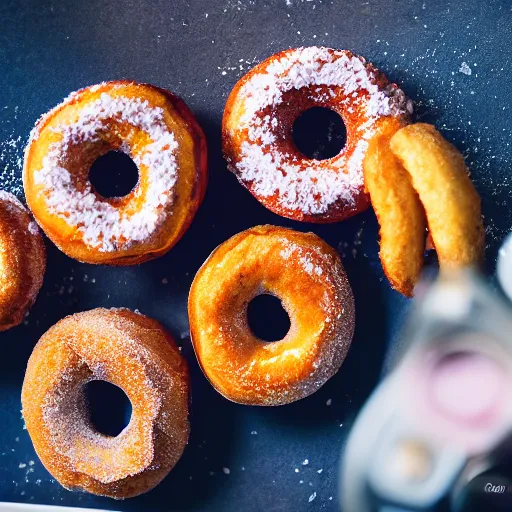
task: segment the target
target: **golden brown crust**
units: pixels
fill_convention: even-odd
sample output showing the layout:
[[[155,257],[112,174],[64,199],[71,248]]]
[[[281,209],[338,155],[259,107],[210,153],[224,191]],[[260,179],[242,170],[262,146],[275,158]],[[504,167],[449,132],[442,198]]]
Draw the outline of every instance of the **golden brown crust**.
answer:
[[[238,403],[254,405],[281,405],[301,399],[313,393],[338,371],[349,348],[354,328],[354,303],[351,289],[337,253],[316,235],[274,226],[258,226],[235,235],[217,248],[198,271],[191,287],[188,306],[192,342],[201,368],[214,387],[227,398]],[[269,343],[256,338],[248,327],[246,315],[248,302],[261,293],[268,293],[279,297],[290,317],[291,329],[283,340]]]
[[[27,210],[12,194],[0,190],[0,331],[4,331],[21,323],[30,308],[33,304],[42,285],[46,266],[46,253],[43,239],[40,231]]]
[[[347,162],[361,150],[359,144],[370,121],[366,111],[366,104],[370,101],[369,94],[362,90],[345,94],[343,87],[314,86],[302,87],[286,92],[286,101],[274,108],[261,111],[261,117],[269,116],[277,121],[279,133],[277,137],[280,160],[305,169],[312,165],[317,166],[319,173],[323,169],[347,175]],[[256,181],[242,178],[238,169],[244,145],[249,141],[248,129],[241,128],[241,120],[246,113],[245,108],[244,87],[255,77],[265,74],[268,67],[279,63],[281,59],[293,59],[292,54],[302,49],[289,49],[276,53],[254,67],[236,83],[227,100],[222,121],[222,143],[224,156],[228,162],[228,167],[259,202],[278,215],[303,222],[326,223],[341,221],[365,210],[369,205],[369,198],[364,189],[363,179],[359,188],[349,200],[341,197],[321,213],[309,213],[296,206],[284,205],[278,192],[271,195],[259,195]],[[331,108],[341,116],[345,124],[347,132],[347,140],[342,152],[335,157],[321,161],[306,158],[297,148],[292,137],[293,122],[305,111],[316,106]],[[398,90],[397,86],[389,83],[386,77],[371,64],[348,51],[340,51],[351,58],[360,59],[366,69],[372,75],[371,82],[381,90],[387,89]],[[395,120],[393,116],[383,116],[380,121]],[[408,113],[397,115],[402,119],[408,119]],[[312,71],[308,68],[305,74]],[[336,52],[332,48],[327,51]]]
[[[441,266],[462,266],[478,264],[482,261],[484,248],[484,228],[482,219],[480,198],[471,181],[463,157],[457,149],[447,141],[442,136],[432,125],[417,123],[400,129],[391,139],[390,148],[402,163],[411,176],[413,186],[417,192],[426,212],[428,224]]]
[[[371,198],[372,204],[380,225],[380,257],[385,274],[394,289],[407,296],[412,296],[414,287],[419,279],[422,267],[425,244],[426,225],[425,214],[417,193],[412,186],[410,176],[389,148],[389,140],[397,130],[405,125],[398,120],[394,123],[388,123],[380,129],[369,144],[364,163],[365,184]]]
[[[104,83],[77,91],[39,120],[34,129],[25,153],[23,180],[27,202],[38,222],[51,240],[68,256],[87,263],[117,265],[134,265],[159,257],[171,249],[187,230],[204,196],[207,182],[207,148],[204,133],[192,113],[183,101],[172,93],[154,86],[121,80]],[[54,131],[56,127],[75,123],[80,113],[96,101],[103,94],[147,101],[148,107],[163,108],[165,125],[173,134],[178,144],[176,155],[178,170],[174,192],[175,200],[169,213],[157,232],[141,242],[121,244],[115,251],[103,251],[85,242],[78,226],[71,226],[61,216],[50,213],[40,186],[34,178],[34,174],[43,167],[43,160],[48,153],[51,144],[59,139]],[[95,159],[112,149],[118,150],[125,130],[129,132],[127,123],[117,123],[115,144],[110,140],[94,145],[89,145],[86,151],[71,148],[70,160],[76,164],[71,171],[79,189],[88,185],[88,169]],[[143,205],[148,185],[144,171],[139,168],[140,178],[138,184],[132,192],[123,198],[106,199],[96,194],[97,198],[131,214],[140,210]],[[145,148],[151,141],[146,132],[130,129],[134,134],[131,141],[134,154],[142,155]]]
[[[158,322],[125,309],[109,310],[100,308],[66,317],[47,331],[38,342],[29,360],[22,390],[23,415],[36,452],[49,472],[66,488],[82,490],[119,499],[130,497],[146,492],[158,484],[179,460],[187,442],[189,433],[188,412],[189,379],[187,366],[172,338]],[[91,380],[105,380],[120,387],[132,402],[132,414],[129,425],[116,437],[112,438],[96,432],[88,419],[83,392],[83,385]]]

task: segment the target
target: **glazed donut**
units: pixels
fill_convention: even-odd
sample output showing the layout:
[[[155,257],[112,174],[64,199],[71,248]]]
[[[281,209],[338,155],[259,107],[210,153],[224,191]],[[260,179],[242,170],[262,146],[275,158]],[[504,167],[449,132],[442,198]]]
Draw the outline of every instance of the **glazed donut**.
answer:
[[[66,317],[48,330],[38,342],[29,360],[22,390],[23,416],[35,449],[46,469],[66,488],[84,490],[94,494],[120,499],[138,495],[150,490],[164,478],[180,458],[189,437],[188,406],[189,379],[187,366],[172,338],[157,321],[125,309],[108,310],[100,308]],[[116,437],[106,436],[96,431],[89,418],[83,388],[86,383],[94,380],[104,380],[116,385],[126,393],[132,405],[132,415],[128,426]]]
[[[42,285],[46,264],[46,255],[45,248],[41,233],[37,225],[32,219],[28,211],[17,199],[14,195],[4,191],[0,191],[0,332],[20,324],[33,304]]]
[[[229,168],[243,185],[266,207],[275,213],[295,220],[322,223],[339,221],[365,210],[370,202],[364,190],[363,161],[368,144],[374,134],[375,123],[379,120],[389,118],[407,119],[412,110],[412,104],[395,84],[389,83],[385,76],[362,58],[349,52],[322,47],[310,47],[282,51],[263,61],[238,81],[228,98],[224,113],[222,134],[223,150]],[[347,128],[347,138],[345,146],[337,156],[324,160],[309,159],[299,152],[293,141],[292,134],[293,123],[302,112],[316,106],[331,108],[341,116]]]
[[[37,221],[51,240],[68,256],[87,263],[122,265],[138,264],[157,257],[168,251],[186,231],[204,195],[207,177],[205,137],[193,115],[183,101],[169,92],[150,85],[123,81],[114,81],[86,88],[72,94],[59,105],[41,118],[33,130],[25,153],[23,180],[27,201]],[[129,155],[138,166],[139,178],[137,186],[126,196],[119,198],[106,198],[97,193],[89,180],[89,170],[95,159],[113,150],[122,151]]]
[[[267,225],[251,228],[234,236],[219,246],[206,261],[196,275],[191,287],[188,304],[191,338],[198,361],[205,375],[216,389],[227,398],[235,402],[252,405],[283,405],[303,398],[313,393],[338,371],[350,346],[354,328],[354,302],[352,292],[339,257],[336,252],[315,234],[298,232],[285,228]],[[291,327],[287,335],[280,341],[266,342],[256,337],[250,330],[247,319],[247,305],[254,297],[261,294],[270,294],[279,297],[290,318]]]

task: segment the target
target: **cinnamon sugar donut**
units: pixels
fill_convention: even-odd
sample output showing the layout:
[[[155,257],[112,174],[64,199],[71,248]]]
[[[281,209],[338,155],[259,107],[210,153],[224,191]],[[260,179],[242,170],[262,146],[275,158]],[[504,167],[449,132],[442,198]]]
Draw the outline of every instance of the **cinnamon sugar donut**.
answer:
[[[214,387],[227,398],[235,402],[252,405],[282,405],[301,399],[313,393],[338,371],[350,346],[354,327],[354,303],[353,296],[339,257],[333,249],[313,233],[303,233],[276,226],[258,226],[237,234],[218,247],[206,261],[195,277],[190,292],[188,306],[192,342],[201,368]],[[287,335],[280,341],[266,342],[256,337],[250,330],[247,319],[247,305],[258,294],[271,294],[279,298],[290,318],[291,326]]]
[[[180,458],[187,442],[189,433],[188,410],[188,395],[189,385],[188,368],[172,338],[158,322],[125,309],[109,310],[100,308],[66,317],[48,330],[38,342],[29,360],[22,390],[23,415],[36,452],[49,472],[66,488],[86,490],[91,493],[119,499],[130,497],[149,491],[164,478]],[[132,405],[132,415],[128,426],[115,438],[98,433],[89,420],[83,388],[86,383],[93,380],[105,380],[121,388],[127,395]]]
[[[123,81],[114,81],[89,87],[74,93],[38,121],[32,132],[25,154],[23,181],[27,201],[38,222],[49,237],[64,253],[83,262],[119,265],[137,264],[157,257],[168,251],[186,231],[204,195],[207,177],[205,137],[193,115],[183,101],[169,92],[150,85]],[[125,152],[133,159],[139,170],[139,184],[127,195],[120,198],[106,198],[97,193],[89,180],[89,170],[95,159],[113,150]]]
[[[374,134],[376,121],[395,117],[406,119],[412,111],[412,104],[400,89],[363,58],[346,51],[320,47],[310,47],[282,51],[263,61],[238,81],[227,100],[223,120],[223,149],[229,168],[243,185],[266,207],[275,213],[295,220],[320,223],[340,221],[367,208],[370,200],[364,190],[363,161],[368,144]],[[292,137],[293,123],[302,112],[313,107],[327,107],[339,114],[346,125],[347,137],[345,146],[337,156],[325,160],[307,159],[296,147]]]
[[[0,331],[4,331],[21,323],[29,309],[33,304],[42,285],[46,264],[46,255],[44,243],[39,229],[27,210],[17,199],[14,195],[4,191],[0,191]]]

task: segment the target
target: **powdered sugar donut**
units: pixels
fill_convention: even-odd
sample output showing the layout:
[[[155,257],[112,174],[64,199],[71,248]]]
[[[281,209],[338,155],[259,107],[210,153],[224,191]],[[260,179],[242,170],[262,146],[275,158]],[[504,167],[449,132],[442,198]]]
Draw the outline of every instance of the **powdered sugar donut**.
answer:
[[[349,52],[320,47],[311,47],[287,50],[277,53],[255,67],[236,84],[227,101],[223,121],[223,149],[230,169],[262,204],[277,214],[297,220],[312,222],[332,222],[342,220],[363,210],[369,205],[369,199],[365,192],[362,165],[368,143],[372,137],[377,120],[388,117],[407,118],[412,111],[412,104],[395,84],[389,83],[385,76],[362,58]],[[309,159],[299,152],[293,141],[292,134],[293,123],[302,112],[316,106],[331,108],[341,116],[347,128],[347,138],[345,146],[337,156],[324,160]]]
[[[188,306],[191,338],[198,361],[206,377],[221,394],[234,402],[251,405],[270,406],[282,405],[307,397],[316,391],[339,370],[352,340],[355,318],[355,307],[352,291],[338,254],[317,235],[275,226],[266,225],[254,227],[237,234],[219,246],[210,256],[195,276],[190,292]],[[271,342],[262,341],[250,329],[247,317],[247,308],[250,301],[259,294],[270,294],[279,298],[290,318],[290,330],[282,340]]]
[[[4,191],[0,191],[0,331],[4,331],[21,323],[35,300],[42,285],[46,266],[46,253],[42,234],[26,208],[20,203],[14,195]]]
[[[118,499],[131,497],[148,491],[159,483],[177,463],[188,441],[189,429],[188,413],[189,385],[188,367],[172,338],[157,321],[125,309],[104,309],[100,308],[64,318],[52,327],[41,337],[29,359],[22,390],[23,415],[34,447],[43,464],[59,483],[71,490],[79,489]],[[132,405],[131,421],[117,437],[104,435],[96,430],[90,420],[83,386],[93,380],[107,381],[121,388],[126,394]]]
[[[207,178],[205,138],[193,115],[182,100],[168,92],[151,85],[117,81],[96,85],[73,93],[62,103],[40,119],[32,132],[25,154],[23,180],[27,201],[38,222],[49,237],[64,252],[79,261],[120,265],[136,264],[161,255],[169,250],[186,231],[203,197]],[[95,159],[112,150],[123,151],[132,158],[139,170],[138,184],[128,195],[120,198],[106,198],[97,193],[89,180],[89,170]]]

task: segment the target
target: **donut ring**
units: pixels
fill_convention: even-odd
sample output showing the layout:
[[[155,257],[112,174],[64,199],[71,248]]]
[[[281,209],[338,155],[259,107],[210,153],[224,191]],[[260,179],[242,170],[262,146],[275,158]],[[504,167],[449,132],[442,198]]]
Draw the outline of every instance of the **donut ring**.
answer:
[[[388,140],[404,125],[397,119],[394,123],[386,123],[375,135],[369,145],[364,162],[365,185],[370,195],[372,205],[380,225],[380,250],[379,254],[385,274],[393,288],[406,296],[411,297],[414,292],[414,288],[420,277],[425,249],[426,225],[425,213],[417,193],[412,185],[410,176],[390,149]]]
[[[373,136],[377,120],[396,118],[406,119],[412,111],[412,104],[395,84],[389,83],[385,76],[362,58],[349,52],[322,47],[310,47],[282,51],[263,61],[238,81],[228,98],[224,112],[222,138],[224,154],[229,168],[243,185],[266,207],[279,215],[300,221],[323,223],[340,221],[368,208],[369,199],[364,190],[363,161],[367,146]],[[341,116],[347,128],[347,138],[345,146],[337,156],[324,160],[308,159],[296,148],[292,135],[293,123],[304,111],[316,106],[331,108]]]
[[[234,402],[251,405],[283,405],[303,398],[313,393],[338,371],[346,355],[352,339],[354,327],[354,303],[353,296],[339,257],[334,250],[313,233],[303,233],[276,226],[258,226],[237,234],[219,246],[206,261],[196,275],[191,287],[188,306],[192,342],[200,365],[205,375],[218,392]],[[282,340],[269,343],[257,338],[249,329],[246,312],[248,303],[262,292],[279,297],[290,317],[291,325],[289,332]]]
[[[418,123],[399,129],[390,140],[390,148],[411,176],[412,184],[417,192],[425,210],[429,229],[438,257],[441,268],[478,265],[483,261],[485,242],[485,231],[482,218],[480,198],[472,183],[462,154],[437,131],[433,125]]]
[[[27,210],[17,199],[14,195],[4,191],[0,191],[0,331],[4,331],[21,323],[35,300],[42,285],[46,266],[46,252],[41,232]]]
[[[193,115],[183,101],[169,92],[150,85],[124,81],[114,81],[86,88],[74,93],[38,121],[32,132],[25,154],[23,181],[27,201],[37,221],[51,240],[68,256],[87,263],[122,265],[137,264],[160,256],[169,250],[186,231],[203,197],[207,181],[206,146],[204,135]],[[112,150],[123,151],[131,157],[139,169],[139,184],[127,195],[120,198],[106,198],[97,193],[89,180],[89,170],[95,159]]]
[[[29,360],[22,390],[23,415],[36,452],[49,472],[66,488],[86,490],[91,493],[119,499],[135,496],[150,490],[164,478],[180,458],[187,442],[189,433],[188,410],[189,379],[187,366],[172,338],[158,322],[125,309],[109,310],[100,308],[66,317],[48,330],[38,342]],[[132,414],[129,425],[116,437],[105,436],[96,431],[89,420],[82,386],[92,380],[105,380],[121,388],[132,402]]]

